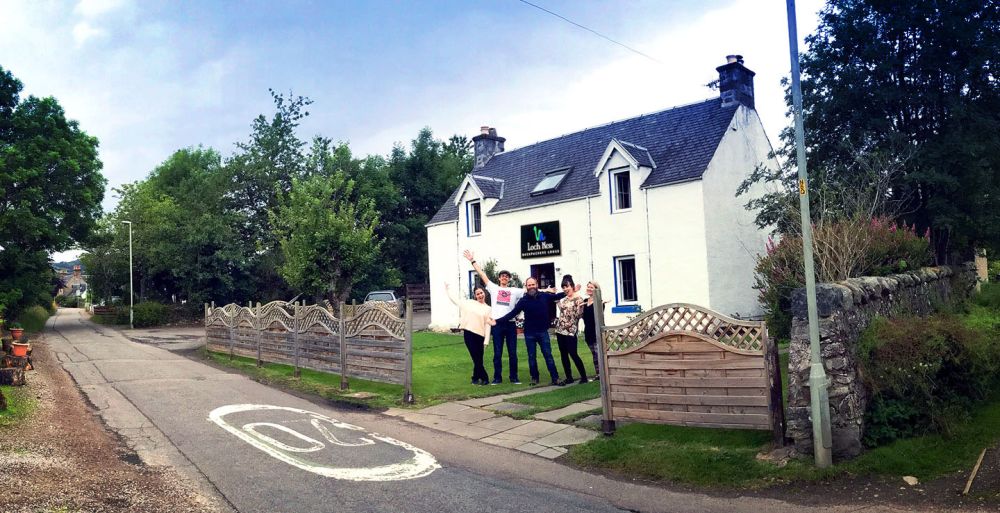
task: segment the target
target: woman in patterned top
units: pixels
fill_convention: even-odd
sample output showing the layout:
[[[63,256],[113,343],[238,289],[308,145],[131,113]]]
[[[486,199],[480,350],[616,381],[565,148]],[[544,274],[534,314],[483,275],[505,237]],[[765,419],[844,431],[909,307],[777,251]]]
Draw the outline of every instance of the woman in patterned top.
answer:
[[[564,386],[574,382],[570,360],[572,359],[581,375],[580,384],[588,382],[584,365],[577,352],[578,338],[577,340],[578,326],[586,300],[578,293],[571,275],[564,275],[561,285],[566,295],[557,304],[560,311],[555,330],[562,363],[566,377],[559,385]]]

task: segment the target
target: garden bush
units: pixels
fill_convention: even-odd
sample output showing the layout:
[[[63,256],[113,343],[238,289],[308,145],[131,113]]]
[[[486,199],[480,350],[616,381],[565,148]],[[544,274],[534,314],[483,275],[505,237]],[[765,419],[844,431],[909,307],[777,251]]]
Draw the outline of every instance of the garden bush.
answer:
[[[168,307],[161,303],[154,301],[148,301],[139,303],[134,306],[134,327],[150,327],[163,325],[170,319],[170,313]]]
[[[970,410],[976,402],[986,398],[997,385],[1000,366],[1000,328],[972,325],[963,317],[946,314],[938,314],[926,318],[904,317],[893,319],[876,318],[862,336],[858,348],[862,381],[869,393],[870,401],[866,415],[865,443],[869,446],[883,445],[894,440],[934,432],[949,434],[952,426],[968,418]],[[1000,311],[992,311],[992,315],[1000,317]]]
[[[36,305],[28,308],[19,315],[18,321],[26,331],[33,332],[43,331],[46,322],[50,315],[47,309],[42,306]]]
[[[851,219],[822,223],[813,227],[813,247],[816,282],[834,282],[861,276],[880,276],[917,269],[932,262],[929,236],[921,237],[916,234],[914,228],[898,224],[887,218]],[[766,254],[759,258],[755,270],[755,288],[760,291],[760,301],[764,308],[770,332],[776,338],[789,338],[791,325],[790,300],[792,291],[805,285],[805,278],[801,235],[785,235],[777,242],[769,240],[766,246]]]

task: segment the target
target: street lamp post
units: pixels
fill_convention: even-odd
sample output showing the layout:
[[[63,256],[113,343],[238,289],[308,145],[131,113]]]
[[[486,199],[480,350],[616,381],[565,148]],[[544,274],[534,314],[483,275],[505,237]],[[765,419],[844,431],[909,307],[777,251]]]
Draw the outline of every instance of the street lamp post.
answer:
[[[797,46],[797,31],[794,0],[786,0],[791,64],[791,85],[793,100],[801,223],[803,245],[811,361],[809,380],[811,400],[811,417],[813,432],[814,458],[817,467],[824,468],[832,466],[832,439],[828,388],[829,384],[821,356],[813,256],[812,247],[812,233],[803,126],[799,58]]]
[[[129,276],[130,298],[130,329],[134,329],[134,298],[133,275],[133,262],[132,239],[132,221],[120,221],[124,224],[127,224],[129,228]]]

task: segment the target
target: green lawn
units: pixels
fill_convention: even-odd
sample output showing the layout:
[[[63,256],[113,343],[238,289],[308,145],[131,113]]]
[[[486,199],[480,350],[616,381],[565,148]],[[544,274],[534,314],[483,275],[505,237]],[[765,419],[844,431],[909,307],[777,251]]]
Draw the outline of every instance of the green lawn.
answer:
[[[8,408],[0,412],[0,428],[15,424],[22,419],[26,417],[33,411],[36,404],[35,400],[27,387],[23,386],[18,387],[6,386],[0,386],[0,390],[4,395],[7,401]]]
[[[419,332],[413,335],[413,391],[417,408],[446,401],[487,396],[528,389],[529,376],[526,349],[523,339],[518,340],[519,377],[523,384],[515,385],[507,382],[507,355],[504,351],[503,384],[494,386],[471,385],[472,363],[461,335]],[[342,393],[339,388],[340,380],[338,375],[302,370],[301,379],[294,379],[292,366],[271,363],[257,369],[254,359],[237,357],[231,360],[226,353],[206,353],[207,357],[219,364],[235,368],[264,382],[276,384],[334,399],[350,402],[358,402],[378,407],[401,406],[402,387],[356,379],[350,379],[350,390]],[[578,349],[589,375],[593,375],[592,360],[588,348],[581,340]],[[537,356],[542,384],[548,384],[549,378],[540,350]],[[377,394],[376,398],[360,401],[345,395],[361,391]],[[492,379],[492,344],[486,348],[485,365]],[[562,372],[558,349],[553,338],[553,351],[557,367]],[[589,391],[588,385],[574,385],[565,388],[582,388]]]
[[[534,414],[557,409],[579,402],[600,397],[600,384],[596,380],[582,385],[578,384],[569,385],[547,392],[512,398],[507,402],[529,405],[531,409],[506,413],[512,417],[522,419],[531,418]]]

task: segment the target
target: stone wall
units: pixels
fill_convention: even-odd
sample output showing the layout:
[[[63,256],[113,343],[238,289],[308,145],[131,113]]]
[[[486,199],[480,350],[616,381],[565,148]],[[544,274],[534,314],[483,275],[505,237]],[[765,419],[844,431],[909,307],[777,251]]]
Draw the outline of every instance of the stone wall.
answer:
[[[864,277],[817,285],[817,301],[822,359],[831,384],[829,391],[832,430],[833,452],[835,458],[849,458],[860,454],[864,427],[863,420],[867,405],[867,395],[859,377],[857,346],[859,336],[876,316],[887,317],[906,314],[927,315],[938,307],[962,302],[971,295],[976,283],[975,266],[970,263],[961,266],[924,268],[917,271],[883,277]],[[809,384],[810,348],[805,288],[794,291],[792,299],[793,318],[790,344],[787,425],[787,436],[794,440],[796,450],[803,454],[811,454],[813,450]]]

